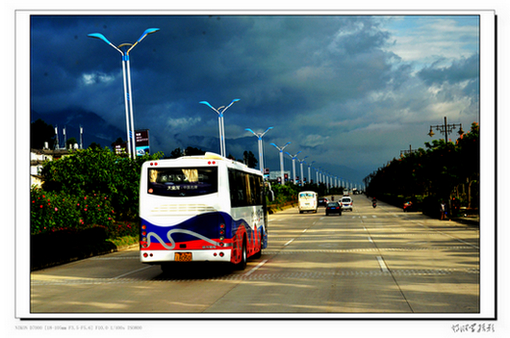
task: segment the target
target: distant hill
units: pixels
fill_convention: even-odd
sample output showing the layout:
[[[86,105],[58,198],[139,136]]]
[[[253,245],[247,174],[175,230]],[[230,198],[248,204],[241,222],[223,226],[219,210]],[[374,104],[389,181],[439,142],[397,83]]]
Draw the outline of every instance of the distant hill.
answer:
[[[126,135],[126,131],[109,124],[101,117],[95,113],[81,109],[67,109],[65,110],[42,114],[31,110],[31,123],[39,119],[54,127],[58,126],[59,142],[61,147],[64,139],[63,132],[63,128],[66,127],[66,139],[75,138],[79,143],[80,137],[80,125],[83,129],[83,147],[87,148],[90,144],[94,142],[101,145],[101,147],[111,147],[111,144],[120,137],[125,141]]]

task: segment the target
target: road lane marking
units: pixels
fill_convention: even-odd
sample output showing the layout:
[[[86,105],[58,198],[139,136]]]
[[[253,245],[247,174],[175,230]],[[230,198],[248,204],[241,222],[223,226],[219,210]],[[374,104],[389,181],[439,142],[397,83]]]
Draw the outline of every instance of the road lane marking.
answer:
[[[287,246],[295,240],[296,239],[291,239],[291,240],[284,244],[284,246]]]
[[[269,260],[265,260],[261,262],[258,265],[253,268],[248,272],[245,274],[243,275],[245,276],[249,276],[254,272],[268,261]]]
[[[134,273],[148,269],[154,267],[152,266],[145,266],[145,267],[132,271],[131,271],[127,273],[125,273],[115,277],[112,278],[114,279],[118,279]]]
[[[370,243],[374,243],[373,240],[370,235],[368,235],[368,239]],[[363,226],[364,231],[368,232],[368,229],[367,231],[366,227]]]
[[[382,271],[385,272],[389,272],[389,271],[384,261],[381,256],[377,256],[377,259]]]

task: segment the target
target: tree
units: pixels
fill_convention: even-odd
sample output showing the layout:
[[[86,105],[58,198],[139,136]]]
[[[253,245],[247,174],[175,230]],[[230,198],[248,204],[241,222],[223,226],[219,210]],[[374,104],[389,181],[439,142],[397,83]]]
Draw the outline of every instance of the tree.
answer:
[[[89,146],[88,148],[93,149],[101,149],[101,145],[95,142],[92,142]]]
[[[454,197],[461,200],[467,207],[478,207],[479,193],[480,154],[479,143],[479,125],[474,122],[470,132],[463,135],[455,143],[442,140],[435,140],[425,143],[426,149],[421,148],[396,160],[391,161],[387,166],[381,168],[365,179],[368,183],[367,192],[370,196],[384,197],[389,203],[399,203],[404,198],[412,198],[416,196],[427,197],[431,210],[436,210],[436,204],[441,200],[450,200]]]
[[[43,149],[46,141],[48,144],[49,149],[53,149],[55,140],[55,131],[54,127],[45,123],[42,119],[39,119],[32,123],[31,122],[30,135],[30,147],[34,149]]]
[[[162,153],[140,156],[135,159],[118,156],[107,148],[90,148],[74,151],[70,155],[56,161],[49,161],[44,164],[41,173],[44,183],[42,187],[47,192],[62,192],[70,194],[104,194],[111,198],[112,206],[120,218],[133,219],[138,215],[138,202],[140,178],[140,171],[142,163],[148,160],[156,160],[162,158]]]
[[[206,152],[201,149],[197,148],[188,146],[185,150],[185,156],[198,156],[206,154],[204,153]]]
[[[182,148],[177,148],[173,150],[168,158],[173,159],[178,158],[184,156],[197,156],[204,155],[206,151],[201,150],[201,149],[189,146],[184,150],[180,149]]]
[[[74,145],[78,143],[76,139],[77,138],[72,137],[67,140],[66,141],[66,149],[70,149],[70,148],[74,149]]]
[[[115,140],[117,141],[115,141],[111,144],[112,148],[115,148],[115,146],[120,145],[122,145],[126,143],[121,137],[120,137]]]
[[[182,152],[181,148],[178,148],[174,149],[171,153],[169,158],[178,158],[182,156],[183,156],[183,152]]]
[[[255,168],[257,166],[258,162],[254,155],[251,151],[244,151],[243,156],[243,160],[246,165],[251,168]]]

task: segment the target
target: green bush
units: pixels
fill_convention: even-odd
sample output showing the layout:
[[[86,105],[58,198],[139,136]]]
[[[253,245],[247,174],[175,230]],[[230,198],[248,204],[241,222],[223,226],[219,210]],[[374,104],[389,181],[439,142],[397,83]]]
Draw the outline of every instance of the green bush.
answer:
[[[142,163],[148,160],[155,160],[161,158],[163,154],[146,155],[135,159],[120,156],[106,148],[90,148],[74,151],[71,155],[55,161],[49,161],[44,164],[41,174],[44,182],[43,190],[49,192],[63,192],[75,196],[90,196],[95,193],[107,196],[118,219],[135,220],[138,215],[140,170]]]
[[[69,229],[82,229],[93,226],[102,226],[109,229],[114,222],[115,212],[111,205],[111,200],[108,196],[101,194],[82,194],[72,195],[65,192],[49,192],[36,188],[32,188],[31,193],[31,234],[37,234],[47,232],[52,232]]]
[[[138,228],[136,223],[138,218],[140,168],[144,161],[158,159],[162,157],[161,153],[136,158],[135,160],[117,155],[107,148],[90,148],[83,150],[78,150],[61,159],[44,163],[41,174],[44,182],[42,190],[33,186],[31,190],[31,233],[36,234],[66,230],[81,230],[94,227],[100,227],[104,228],[108,237],[113,238],[129,236],[138,237]]]
[[[272,186],[272,187],[275,197],[275,201],[271,204],[282,205],[288,202],[293,202],[297,200],[298,188],[298,187],[292,184],[290,184],[282,185],[276,184]]]

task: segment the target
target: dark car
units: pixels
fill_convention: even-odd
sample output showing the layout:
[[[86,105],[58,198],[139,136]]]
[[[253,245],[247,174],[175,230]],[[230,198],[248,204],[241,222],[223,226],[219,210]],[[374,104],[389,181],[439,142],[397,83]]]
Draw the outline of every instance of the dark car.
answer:
[[[327,204],[326,209],[326,216],[328,216],[330,214],[336,214],[340,215],[342,214],[342,210],[340,204],[337,202],[331,202]]]
[[[318,201],[318,206],[327,206],[327,205],[329,201],[327,198],[319,198]]]

